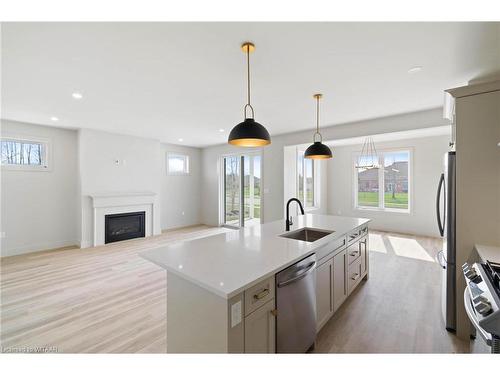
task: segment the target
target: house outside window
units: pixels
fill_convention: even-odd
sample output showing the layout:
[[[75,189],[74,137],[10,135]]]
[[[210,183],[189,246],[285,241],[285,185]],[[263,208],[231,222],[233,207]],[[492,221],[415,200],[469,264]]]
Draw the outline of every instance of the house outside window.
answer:
[[[189,175],[189,156],[181,154],[167,153],[167,175]]]
[[[3,169],[26,171],[44,171],[49,170],[49,158],[50,142],[45,139],[41,139],[13,136],[2,136],[0,143],[1,159],[1,164]]]
[[[297,191],[298,199],[302,202],[305,209],[309,208],[313,208],[317,207],[317,199],[315,190],[316,186],[317,175],[315,168],[314,160],[310,159],[304,158],[304,152],[299,150],[297,154]]]
[[[400,212],[410,212],[411,192],[410,185],[411,177],[411,150],[386,150],[379,153],[378,160],[373,160],[374,164],[378,164],[380,168],[374,168],[364,169],[355,167],[358,160],[362,164],[372,164],[372,160],[359,160],[359,155],[356,155],[353,166],[355,178],[354,185],[354,196],[355,208],[360,209],[369,209]]]

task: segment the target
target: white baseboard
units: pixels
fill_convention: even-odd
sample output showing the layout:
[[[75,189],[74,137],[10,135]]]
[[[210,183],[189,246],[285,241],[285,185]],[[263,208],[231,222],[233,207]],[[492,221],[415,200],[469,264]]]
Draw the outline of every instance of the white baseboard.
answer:
[[[79,247],[83,249],[84,248],[94,247],[93,246],[93,245],[91,241],[79,241],[78,244],[79,242]]]
[[[31,244],[18,247],[14,248],[7,249],[3,245],[0,253],[0,257],[5,257],[24,254],[37,252],[54,249],[71,246],[78,246],[78,240],[67,240],[65,241],[59,241],[49,242],[38,244]]]

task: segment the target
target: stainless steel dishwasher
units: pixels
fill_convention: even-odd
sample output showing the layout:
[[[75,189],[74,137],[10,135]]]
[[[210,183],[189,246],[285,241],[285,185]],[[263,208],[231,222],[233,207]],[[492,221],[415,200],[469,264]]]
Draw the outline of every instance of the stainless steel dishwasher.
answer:
[[[304,353],[315,344],[316,332],[316,294],[315,290],[316,278],[315,270],[316,266],[316,256],[313,254],[280,272],[276,276],[276,302],[277,308],[276,331],[276,349],[277,353]]]

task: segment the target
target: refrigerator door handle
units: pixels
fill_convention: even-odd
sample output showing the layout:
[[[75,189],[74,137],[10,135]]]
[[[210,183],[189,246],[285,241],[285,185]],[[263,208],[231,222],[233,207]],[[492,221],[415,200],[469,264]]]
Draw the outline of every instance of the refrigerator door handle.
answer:
[[[444,269],[446,269],[446,262],[444,258],[444,251],[442,250],[438,252],[436,256],[436,259],[440,266]]]
[[[443,172],[440,177],[440,178],[437,191],[436,204],[436,209],[437,219],[439,231],[441,236],[444,236],[444,232],[445,218],[443,218],[443,223],[441,220],[440,204],[441,196],[441,192],[443,189],[445,196],[446,194],[444,184],[444,179],[445,177]],[[446,197],[444,197],[444,210],[446,213]]]

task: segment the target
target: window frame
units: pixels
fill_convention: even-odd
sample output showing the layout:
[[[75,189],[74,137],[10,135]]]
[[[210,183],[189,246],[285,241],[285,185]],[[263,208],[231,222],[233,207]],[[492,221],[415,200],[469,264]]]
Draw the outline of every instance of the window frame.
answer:
[[[190,167],[190,157],[188,154],[184,154],[175,152],[168,152],[167,151],[165,161],[166,159],[166,167],[167,175],[172,176],[186,176],[190,175],[191,172]],[[184,159],[183,171],[174,171],[170,170],[169,164],[169,160],[171,157],[182,158]]]
[[[47,138],[39,137],[35,137],[27,135],[6,133],[2,133],[0,137],[0,141],[11,141],[15,142],[36,143],[43,145],[42,150],[42,162],[40,165],[30,164],[1,164],[1,169],[8,171],[23,171],[44,172],[48,172],[52,170],[52,143],[51,139]]]
[[[309,159],[302,157],[302,164],[301,168],[303,177],[303,185],[304,197],[301,201],[303,205],[304,211],[311,211],[318,210],[320,206],[320,194],[319,190],[320,186],[319,176],[320,174],[320,169],[316,159]],[[306,206],[306,202],[305,198],[307,185],[305,176],[306,174],[306,160],[311,160],[312,164],[313,186],[313,206]],[[299,192],[299,156],[304,155],[305,150],[298,148],[295,159],[296,171],[296,195],[299,200],[301,199]]]
[[[239,229],[247,227],[249,226],[245,226],[244,214],[240,216],[240,222],[238,226],[235,226],[225,223],[225,187],[224,189],[225,182],[225,176],[224,159],[230,157],[236,157],[240,158],[240,178],[244,178],[244,164],[242,158],[260,156],[260,169],[261,173],[260,182],[260,224],[264,223],[265,205],[265,200],[264,196],[268,193],[268,188],[265,187],[264,176],[264,156],[262,150],[262,149],[249,148],[247,152],[229,153],[223,153],[218,156],[217,168],[218,188],[218,207],[219,219],[218,217],[219,226],[234,229]],[[240,207],[244,207],[244,202],[241,195],[240,198]]]
[[[393,148],[377,149],[378,159],[380,167],[378,170],[379,194],[379,203],[378,207],[358,206],[358,171],[356,167],[356,163],[361,153],[359,152],[354,152],[352,158],[353,187],[352,191],[353,209],[360,211],[367,211],[384,212],[404,214],[412,214],[413,212],[413,162],[413,147],[403,147],[399,148]],[[396,153],[395,152],[408,152],[408,209],[390,208],[385,208],[385,196],[384,159],[386,154]]]

